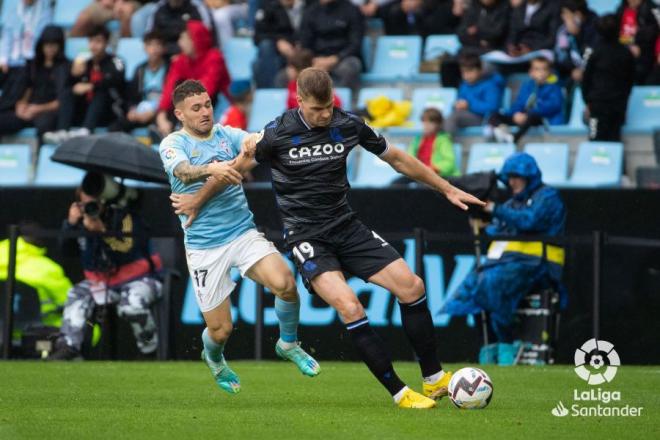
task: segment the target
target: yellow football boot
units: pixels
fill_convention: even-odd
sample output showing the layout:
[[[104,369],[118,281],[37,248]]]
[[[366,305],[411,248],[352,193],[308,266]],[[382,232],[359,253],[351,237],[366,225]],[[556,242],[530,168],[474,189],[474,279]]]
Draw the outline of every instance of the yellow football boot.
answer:
[[[423,383],[423,392],[424,396],[431,398],[436,400],[448,395],[448,387],[453,373],[447,371],[438,381],[432,384]]]
[[[407,389],[404,393],[401,399],[398,404],[398,408],[427,409],[433,408],[437,405],[435,401],[424,396],[416,392],[411,389]]]

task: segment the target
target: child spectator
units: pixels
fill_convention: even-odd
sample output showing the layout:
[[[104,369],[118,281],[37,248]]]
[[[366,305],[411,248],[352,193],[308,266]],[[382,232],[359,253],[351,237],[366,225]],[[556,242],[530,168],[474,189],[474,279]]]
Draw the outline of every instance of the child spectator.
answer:
[[[458,129],[471,126],[480,126],[492,114],[500,109],[505,82],[501,75],[494,73],[488,74],[484,73],[481,60],[477,54],[465,54],[460,57],[459,62],[462,80],[458,92],[457,100],[454,105],[454,112],[445,120],[444,129],[453,137]]]
[[[558,83],[558,79],[552,72],[552,62],[545,58],[539,57],[532,60],[529,72],[530,78],[523,83],[516,99],[511,108],[506,112],[493,114],[489,121],[488,133],[490,137],[494,136],[498,142],[513,142],[517,143],[530,127],[541,125],[546,121],[551,125],[558,125],[564,123],[563,110],[563,92]],[[507,125],[516,125],[519,129],[514,136],[509,133]]]
[[[64,33],[62,29],[56,26],[49,25],[43,31],[36,46],[34,59],[27,64],[26,75],[27,89],[22,98],[18,101],[14,110],[0,111],[0,134],[10,134],[30,126],[36,127],[40,142],[45,132],[54,130],[64,123],[63,113],[58,111],[60,107],[61,98],[67,94],[70,65],[64,54]]]
[[[441,112],[435,108],[428,108],[423,111],[421,118],[423,129],[423,134],[413,139],[408,148],[408,153],[418,159],[427,166],[443,177],[451,177],[460,175],[460,171],[456,165],[456,159],[452,140],[449,134],[443,130],[443,117]],[[411,183],[410,179],[404,178],[395,180],[395,183]]]
[[[164,40],[158,32],[154,31],[148,33],[143,37],[144,49],[147,55],[147,60],[136,68],[133,78],[129,84],[126,96],[128,111],[115,125],[113,129],[125,131],[130,131],[135,128],[147,126],[155,121],[158,107],[162,94],[166,75],[168,70],[168,65],[165,55],[165,49]]]
[[[84,53],[74,60],[69,81],[73,91],[60,101],[60,111],[67,120],[63,125],[63,129],[56,132],[49,132],[44,134],[44,140],[49,143],[58,144],[71,137],[88,135],[94,131],[96,127],[102,124],[110,124],[123,114],[123,98],[125,90],[124,65],[120,58],[108,53],[107,49],[110,35],[108,30],[101,26],[93,29],[89,35],[89,53]],[[77,125],[82,122],[81,128],[70,130],[71,126]]]
[[[634,82],[635,72],[635,60],[629,49],[622,45],[619,41],[618,19],[613,15],[605,15],[598,20],[598,30],[601,37],[601,45],[589,56],[583,76],[582,89],[583,98],[589,112],[589,136],[590,140],[609,141],[621,141],[621,128],[625,121],[628,99]]]
[[[658,36],[659,28],[660,12],[657,18],[654,14],[654,8],[652,0],[623,0],[617,12],[617,16],[620,24],[620,41],[629,48],[636,60],[636,65],[635,84],[643,84],[653,68],[655,60],[655,50],[656,40]]]
[[[287,64],[286,71],[287,77],[289,81],[288,86],[287,108],[289,109],[298,108],[297,95],[297,78],[301,71],[312,66],[314,55],[310,50],[304,49],[299,49],[293,53]],[[334,98],[334,106],[341,108],[342,104],[338,96],[335,93]]]
[[[230,86],[229,92],[232,102],[230,106],[221,117],[220,124],[240,129],[247,130],[248,109],[252,100],[251,86],[249,81],[246,80],[234,81]]]

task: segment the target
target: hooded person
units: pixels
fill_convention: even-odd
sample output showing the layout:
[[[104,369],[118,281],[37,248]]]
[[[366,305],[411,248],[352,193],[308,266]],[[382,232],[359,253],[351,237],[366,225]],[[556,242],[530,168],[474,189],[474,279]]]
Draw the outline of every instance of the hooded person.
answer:
[[[512,197],[502,204],[489,203],[485,210],[492,212],[493,222],[485,228],[485,234],[493,236],[511,236],[513,241],[493,241],[489,247],[486,261],[470,273],[443,307],[443,312],[452,315],[467,315],[484,311],[488,314],[492,332],[497,343],[482,347],[479,358],[482,363],[497,361],[500,365],[512,365],[519,347],[513,340],[513,327],[515,313],[522,298],[535,289],[553,288],[560,290],[562,306],[566,304],[566,294],[561,279],[564,262],[564,248],[551,243],[536,241],[531,242],[515,241],[515,237],[537,236],[560,237],[564,232],[566,214],[564,205],[557,190],[543,184],[541,171],[533,157],[526,153],[515,153],[507,159],[499,176],[500,181],[506,184],[512,193]]]
[[[200,20],[189,20],[186,24],[186,30],[181,33],[178,42],[182,52],[173,59],[166,77],[158,110],[157,123],[159,130],[164,137],[173,130],[173,124],[168,115],[173,110],[172,99],[172,94],[176,86],[184,80],[192,79],[200,81],[213,101],[219,92],[231,99],[228,89],[231,81],[222,52],[217,48],[213,46],[213,35]]]

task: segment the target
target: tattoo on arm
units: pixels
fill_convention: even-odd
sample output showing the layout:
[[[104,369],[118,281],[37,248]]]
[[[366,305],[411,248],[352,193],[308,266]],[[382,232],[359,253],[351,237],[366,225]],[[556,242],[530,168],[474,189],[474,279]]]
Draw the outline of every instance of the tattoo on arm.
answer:
[[[205,180],[211,175],[208,170],[208,164],[197,166],[191,165],[189,161],[184,161],[179,163],[174,170],[174,175],[181,180],[184,184],[188,184]]]

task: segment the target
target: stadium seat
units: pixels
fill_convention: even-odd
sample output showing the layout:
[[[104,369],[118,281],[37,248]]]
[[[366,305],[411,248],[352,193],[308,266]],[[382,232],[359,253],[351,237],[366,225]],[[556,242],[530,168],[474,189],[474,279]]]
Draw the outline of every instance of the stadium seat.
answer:
[[[0,146],[0,186],[25,185],[29,183],[31,171],[30,154],[30,145],[4,144]]]
[[[85,37],[71,37],[66,39],[65,44],[65,54],[68,59],[72,61],[79,55],[86,52],[89,53],[89,48],[88,39]]]
[[[462,172],[462,153],[463,149],[461,144],[457,143],[453,144],[455,156],[455,161],[457,169]]]
[[[569,148],[567,144],[563,143],[530,143],[525,145],[525,151],[535,158],[542,172],[544,182],[551,185],[561,185],[566,183],[568,178],[569,154]]]
[[[147,57],[142,39],[138,38],[120,38],[117,45],[116,54],[125,62],[125,76],[127,80],[131,80],[137,67],[142,63],[147,60]]]
[[[426,108],[437,108],[446,117],[452,112],[454,103],[457,95],[457,90],[453,88],[417,88],[413,90],[412,101],[412,111],[408,121],[412,125],[409,127],[390,127],[389,132],[393,135],[413,135],[421,132],[421,115]]]
[[[340,87],[342,88],[334,88],[334,92],[339,98],[341,102],[343,110],[352,110],[352,92],[350,88]]]
[[[627,116],[625,128],[627,132],[652,133],[654,128],[660,127],[660,86],[637,86],[632,89],[628,104]]]
[[[569,181],[569,186],[578,187],[600,187],[604,186],[615,187],[619,186],[621,182],[623,155],[623,144],[616,142],[582,142],[579,147],[572,176]]]
[[[613,0],[588,0],[588,5],[590,9],[594,11],[598,15],[602,15],[615,12],[620,2],[616,2]]]
[[[252,109],[249,119],[248,128],[249,132],[259,132],[270,122],[286,110],[287,89],[256,89],[253,100]]]
[[[370,71],[372,67],[373,63],[373,39],[369,36],[364,36],[362,42],[362,46],[361,51],[362,59],[365,65],[365,70]]]
[[[583,99],[582,93],[580,88],[575,88],[573,95],[573,100],[571,108],[571,112],[569,120],[568,125],[573,128],[585,128],[584,117],[584,113],[586,105]]]
[[[51,158],[57,147],[53,145],[43,145],[40,150],[35,176],[35,185],[50,186],[78,186],[84,176],[84,171],[73,167],[52,161]]]
[[[72,27],[81,11],[87,7],[91,2],[88,0],[59,0],[55,2],[54,16],[53,23],[66,29],[68,29]]]
[[[432,35],[427,37],[424,47],[424,54],[423,59],[426,61],[434,59],[446,53],[450,55],[456,55],[461,48],[461,44],[458,38],[455,34],[448,34],[446,35]]]
[[[378,82],[399,81],[405,81],[413,79],[418,74],[421,57],[422,41],[421,37],[417,36],[380,36],[377,41],[373,66],[368,73],[361,75],[364,81]]]
[[[359,154],[359,160],[355,180],[350,184],[354,187],[358,187],[363,188],[367,187],[376,188],[381,188],[389,186],[395,178],[400,176],[392,167],[377,156],[361,148]]]
[[[468,159],[466,174],[494,170],[499,172],[507,157],[514,153],[516,147],[512,144],[494,143],[476,143],[471,146]]]
[[[235,37],[226,42],[223,46],[223,51],[226,62],[232,81],[251,81],[252,77],[252,65],[257,55],[257,50],[251,38]]]
[[[382,95],[387,97],[392,100],[403,100],[403,90],[399,88],[367,88],[369,87],[360,89],[357,107],[358,109],[365,108],[368,100],[375,98]]]

